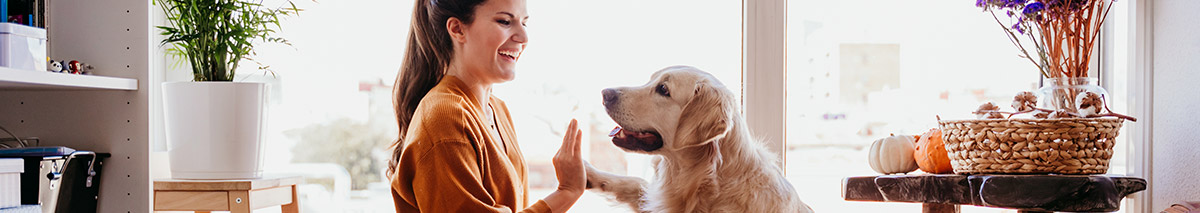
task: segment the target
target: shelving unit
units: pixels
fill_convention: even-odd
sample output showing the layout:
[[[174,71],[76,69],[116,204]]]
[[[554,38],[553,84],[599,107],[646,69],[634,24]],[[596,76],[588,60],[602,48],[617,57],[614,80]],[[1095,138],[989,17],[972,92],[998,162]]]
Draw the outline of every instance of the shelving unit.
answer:
[[[121,78],[87,75],[68,74],[39,71],[20,70],[4,67],[0,67],[0,89],[7,90],[137,90],[138,79]]]
[[[54,0],[49,2],[48,32],[49,54],[50,58],[77,60],[93,65],[95,76],[87,76],[0,68],[0,125],[24,137],[39,137],[42,145],[53,146],[65,146],[80,150],[110,153],[111,157],[105,161],[101,174],[98,212],[111,213],[134,213],[151,212],[150,145],[150,98],[152,93],[151,49],[158,44],[151,40],[151,1]]]

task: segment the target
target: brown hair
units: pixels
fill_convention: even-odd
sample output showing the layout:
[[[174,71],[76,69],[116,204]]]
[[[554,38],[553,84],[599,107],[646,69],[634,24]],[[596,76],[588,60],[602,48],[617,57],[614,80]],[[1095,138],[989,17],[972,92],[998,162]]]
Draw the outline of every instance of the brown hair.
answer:
[[[404,59],[393,89],[393,102],[399,127],[399,138],[390,145],[393,152],[386,174],[390,177],[394,173],[404,146],[404,138],[416,109],[422,99],[442,78],[453,57],[454,47],[446,25],[447,21],[451,18],[456,18],[467,24],[472,23],[474,10],[485,0],[416,0],[413,11],[413,15]]]

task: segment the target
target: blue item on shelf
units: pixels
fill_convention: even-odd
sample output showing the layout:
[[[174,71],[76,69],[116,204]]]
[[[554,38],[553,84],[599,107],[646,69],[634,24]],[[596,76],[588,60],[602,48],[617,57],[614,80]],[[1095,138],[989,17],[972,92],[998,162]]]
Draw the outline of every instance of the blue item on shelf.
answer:
[[[0,208],[0,213],[42,213],[42,209],[40,205],[33,204],[35,205],[24,205],[6,208]]]
[[[7,22],[8,18],[8,0],[0,0],[0,23]]]
[[[26,147],[20,148],[0,149],[0,157],[33,157],[56,156],[66,156],[76,151],[71,148],[60,146],[47,146],[45,147]]]

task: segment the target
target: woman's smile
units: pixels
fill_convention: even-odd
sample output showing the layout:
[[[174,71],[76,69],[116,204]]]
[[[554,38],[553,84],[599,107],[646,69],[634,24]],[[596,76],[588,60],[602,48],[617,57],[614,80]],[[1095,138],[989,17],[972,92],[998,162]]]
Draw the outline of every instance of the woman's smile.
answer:
[[[499,57],[510,63],[515,62],[516,62],[519,57],[520,57],[521,51],[520,49],[502,49],[498,51],[498,53]]]

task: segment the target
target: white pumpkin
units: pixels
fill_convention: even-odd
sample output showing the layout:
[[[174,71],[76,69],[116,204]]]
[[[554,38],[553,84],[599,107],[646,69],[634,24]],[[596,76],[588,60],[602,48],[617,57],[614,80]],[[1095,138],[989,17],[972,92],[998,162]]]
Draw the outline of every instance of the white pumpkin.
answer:
[[[916,140],[915,136],[909,135],[894,135],[874,141],[870,148],[868,161],[872,169],[880,173],[885,174],[907,173],[917,170],[918,166],[913,156]]]

